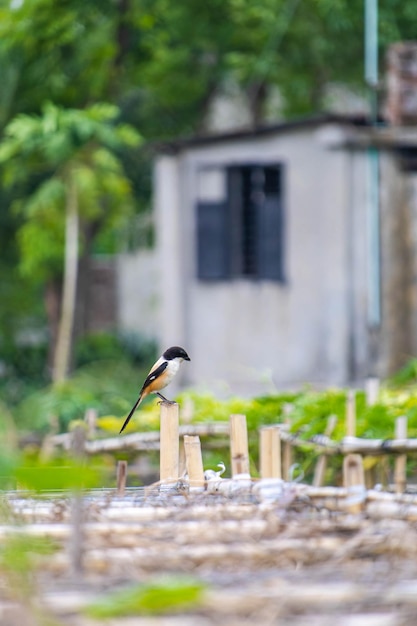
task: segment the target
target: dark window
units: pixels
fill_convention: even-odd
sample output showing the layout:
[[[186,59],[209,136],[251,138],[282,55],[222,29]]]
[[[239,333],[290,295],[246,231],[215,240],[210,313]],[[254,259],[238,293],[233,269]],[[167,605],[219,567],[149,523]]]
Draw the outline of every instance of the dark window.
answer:
[[[200,279],[225,279],[230,275],[230,271],[228,237],[229,228],[228,219],[228,209],[226,203],[222,202],[202,202],[198,204],[197,227],[198,273]]]
[[[197,218],[198,276],[202,279],[223,279],[237,277],[245,277],[255,279],[284,280],[283,257],[283,203],[282,166],[246,165],[227,168],[227,197],[225,202],[214,203],[200,202],[197,207]]]

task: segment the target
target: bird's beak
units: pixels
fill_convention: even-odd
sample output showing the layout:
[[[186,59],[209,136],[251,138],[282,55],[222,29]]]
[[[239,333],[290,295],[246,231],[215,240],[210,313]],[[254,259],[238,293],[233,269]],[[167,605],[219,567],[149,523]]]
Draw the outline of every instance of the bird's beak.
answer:
[[[192,361],[191,360],[188,355],[185,357],[184,356],[184,360],[188,361]]]

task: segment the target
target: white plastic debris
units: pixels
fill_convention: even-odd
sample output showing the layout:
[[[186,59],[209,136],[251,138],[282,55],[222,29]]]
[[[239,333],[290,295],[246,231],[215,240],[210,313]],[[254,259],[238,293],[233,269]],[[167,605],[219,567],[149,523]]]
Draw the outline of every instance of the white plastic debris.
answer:
[[[253,488],[253,492],[257,499],[264,502],[275,502],[282,499],[286,484],[282,479],[272,478],[265,478],[260,480],[255,484]]]

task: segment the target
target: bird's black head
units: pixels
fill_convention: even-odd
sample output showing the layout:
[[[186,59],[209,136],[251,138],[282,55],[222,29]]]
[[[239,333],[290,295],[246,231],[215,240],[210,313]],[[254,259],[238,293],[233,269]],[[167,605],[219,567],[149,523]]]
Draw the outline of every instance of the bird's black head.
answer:
[[[176,358],[181,358],[185,360],[190,361],[190,359],[188,355],[184,349],[180,347],[176,346],[174,346],[169,348],[163,353],[163,359],[164,357],[167,361],[172,360]]]

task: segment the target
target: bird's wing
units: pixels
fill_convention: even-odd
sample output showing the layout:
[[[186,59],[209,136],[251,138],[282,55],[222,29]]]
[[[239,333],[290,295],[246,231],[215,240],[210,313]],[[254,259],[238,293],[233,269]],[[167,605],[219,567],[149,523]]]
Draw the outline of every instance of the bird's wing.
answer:
[[[153,372],[162,364],[166,362],[166,359],[165,359],[161,356],[153,365],[149,372],[149,374]]]
[[[168,362],[167,361],[163,361],[156,369],[151,370],[144,382],[140,394],[141,392],[141,396],[149,386],[151,386],[154,381],[161,376],[168,366]]]
[[[164,372],[168,365],[168,361],[165,361],[155,369],[150,372],[145,380],[141,389],[140,394],[136,402],[124,422],[119,434],[121,434],[126,427],[135,411],[142,399],[147,388],[151,385],[153,381],[157,378]],[[146,392],[144,396],[148,395]]]

